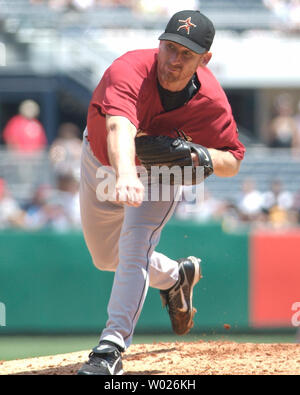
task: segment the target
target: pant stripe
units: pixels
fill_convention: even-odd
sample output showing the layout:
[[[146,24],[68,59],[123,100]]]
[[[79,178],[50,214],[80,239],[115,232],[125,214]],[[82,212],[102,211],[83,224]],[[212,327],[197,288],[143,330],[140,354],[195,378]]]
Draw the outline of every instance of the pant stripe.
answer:
[[[166,214],[159,225],[153,230],[149,239],[149,247],[147,253],[147,263],[146,267],[147,277],[148,275],[148,271],[150,260],[149,255],[151,248],[151,241],[155,232],[156,232],[162,227],[170,212],[175,202],[174,201],[174,197],[169,208]],[[133,317],[132,322],[132,328],[129,334],[124,339],[125,342],[131,335],[134,329],[134,322],[137,315],[140,310],[140,306],[142,302],[143,297],[145,290],[147,278],[146,277],[144,284],[141,296],[138,305],[137,309]]]

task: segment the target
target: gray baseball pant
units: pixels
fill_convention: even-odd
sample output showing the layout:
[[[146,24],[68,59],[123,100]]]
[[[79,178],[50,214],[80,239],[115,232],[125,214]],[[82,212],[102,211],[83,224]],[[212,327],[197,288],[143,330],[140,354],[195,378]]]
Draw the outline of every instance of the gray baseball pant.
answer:
[[[81,161],[80,200],[80,204],[83,234],[94,264],[98,269],[115,272],[108,308],[108,318],[106,326],[101,335],[100,340],[108,340],[114,342],[124,349],[128,348],[132,341],[133,333],[144,303],[149,286],[162,290],[170,288],[178,278],[178,262],[154,250],[159,241],[161,232],[164,226],[172,216],[181,193],[181,187],[171,187],[171,200],[145,201],[138,207],[117,204],[107,200],[101,195],[102,191],[98,187],[101,180],[96,177],[97,171],[103,167],[93,154],[86,138],[87,133],[85,130]]]

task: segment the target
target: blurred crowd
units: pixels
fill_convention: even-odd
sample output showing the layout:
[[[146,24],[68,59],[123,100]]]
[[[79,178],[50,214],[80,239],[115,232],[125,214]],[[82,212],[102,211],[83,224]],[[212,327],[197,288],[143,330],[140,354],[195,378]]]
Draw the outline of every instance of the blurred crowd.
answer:
[[[23,204],[12,194],[8,183],[0,173],[0,228],[15,227],[23,229],[33,229],[48,228],[58,230],[79,229],[81,225],[80,220],[79,197],[80,162],[82,139],[82,132],[77,125],[67,122],[60,124],[55,140],[49,145],[44,127],[39,120],[39,104],[32,100],[25,100],[20,104],[18,113],[9,120],[2,131],[3,148],[8,153],[15,155],[21,154],[21,164],[31,155],[47,154],[47,161],[53,172],[55,181],[51,183],[40,182],[34,190],[30,200]],[[260,191],[257,187],[254,179],[245,179],[241,191],[233,191],[230,199],[223,199],[213,195],[205,183],[202,199],[195,199],[193,194],[188,194],[189,187],[185,188],[184,198],[179,204],[175,215],[178,219],[202,222],[217,221],[230,228],[245,226],[279,229],[291,227],[298,227],[300,223],[300,186],[298,193],[292,193],[284,188],[280,180],[274,179],[268,190]],[[269,146],[279,148],[292,147],[300,142],[300,100],[297,113],[291,113],[292,104],[290,96],[284,93],[276,97],[275,102],[276,113],[270,123]],[[189,191],[194,193],[193,188]]]
[[[50,184],[40,183],[35,189],[31,200],[22,203],[12,194],[7,181],[0,176],[0,228],[15,227],[23,229],[33,229],[48,228],[62,231],[74,228],[80,228],[79,191],[80,164],[81,146],[81,131],[77,125],[68,122],[60,124],[56,139],[49,145],[44,127],[38,119],[39,113],[39,106],[34,100],[24,100],[19,107],[19,112],[8,121],[2,132],[2,136],[6,151],[11,154],[15,161],[19,160],[21,165],[27,159],[46,153],[54,175],[54,182]]]
[[[140,14],[146,14],[165,15],[170,16],[177,11],[182,8],[182,2],[178,0],[167,0],[163,1],[157,0],[30,0],[31,4],[47,4],[50,8],[54,10],[67,12],[68,11],[83,11],[93,9],[97,9],[101,7],[116,7],[129,9]],[[200,4],[198,0],[186,0],[184,4],[186,9],[198,9]]]
[[[293,99],[291,95],[285,92],[275,97],[273,109],[273,115],[268,126],[267,135],[268,145],[273,148],[285,148],[300,149],[300,99],[295,108]]]
[[[272,180],[268,190],[260,191],[257,187],[254,179],[250,178],[244,180],[241,191],[236,191],[234,195],[228,200],[220,199],[212,194],[205,185],[200,197],[192,200],[188,196],[194,196],[195,192],[184,194],[185,198],[179,202],[175,215],[178,220],[189,220],[201,223],[216,221],[221,223],[225,228],[230,229],[248,228],[271,229],[277,230],[300,227],[300,187],[298,192],[294,194],[285,189],[281,181],[277,179]]]
[[[176,0],[100,0],[29,0],[31,4],[47,4],[51,9],[64,12],[69,11],[82,11],[104,7],[115,7],[126,8],[138,13],[145,14],[166,15],[170,16],[180,9],[182,9],[182,1]],[[269,9],[277,16],[279,21],[280,21],[292,31],[300,31],[300,0],[261,0],[262,6],[263,6]],[[194,0],[185,0],[184,5],[184,9],[198,9],[208,1]]]
[[[60,11],[64,11],[73,10],[82,11],[100,6],[104,6],[129,7],[131,2],[127,0],[30,0],[30,3],[38,5],[41,4],[46,4],[52,9]]]
[[[284,25],[288,27],[291,31],[298,32],[300,31],[300,0],[263,0],[263,4],[273,12]]]
[[[12,195],[4,179],[0,179],[0,229],[9,228],[15,228],[31,230],[36,230],[44,228],[51,229],[58,231],[66,231],[72,229],[80,229],[80,217],[78,187],[78,181],[70,174],[59,174],[57,177],[57,183],[55,186],[51,185],[40,185],[36,190],[31,200],[26,205],[21,205]]]

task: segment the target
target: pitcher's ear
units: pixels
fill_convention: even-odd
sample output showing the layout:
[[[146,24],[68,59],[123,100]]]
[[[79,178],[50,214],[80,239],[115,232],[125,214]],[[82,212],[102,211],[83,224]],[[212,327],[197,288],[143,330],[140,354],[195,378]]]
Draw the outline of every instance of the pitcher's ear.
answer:
[[[201,58],[200,62],[200,66],[206,66],[208,64],[212,57],[212,53],[210,52],[206,52],[206,54],[205,52]]]

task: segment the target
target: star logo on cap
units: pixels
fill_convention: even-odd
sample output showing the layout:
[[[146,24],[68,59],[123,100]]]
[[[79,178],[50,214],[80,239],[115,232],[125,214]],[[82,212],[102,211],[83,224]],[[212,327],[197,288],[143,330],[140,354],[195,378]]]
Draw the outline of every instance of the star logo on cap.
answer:
[[[183,28],[186,30],[187,34],[191,33],[190,32],[190,28],[192,27],[196,27],[196,25],[191,22],[191,17],[189,17],[185,20],[179,20],[177,21],[184,24],[180,26],[179,27],[177,30],[178,31]]]

